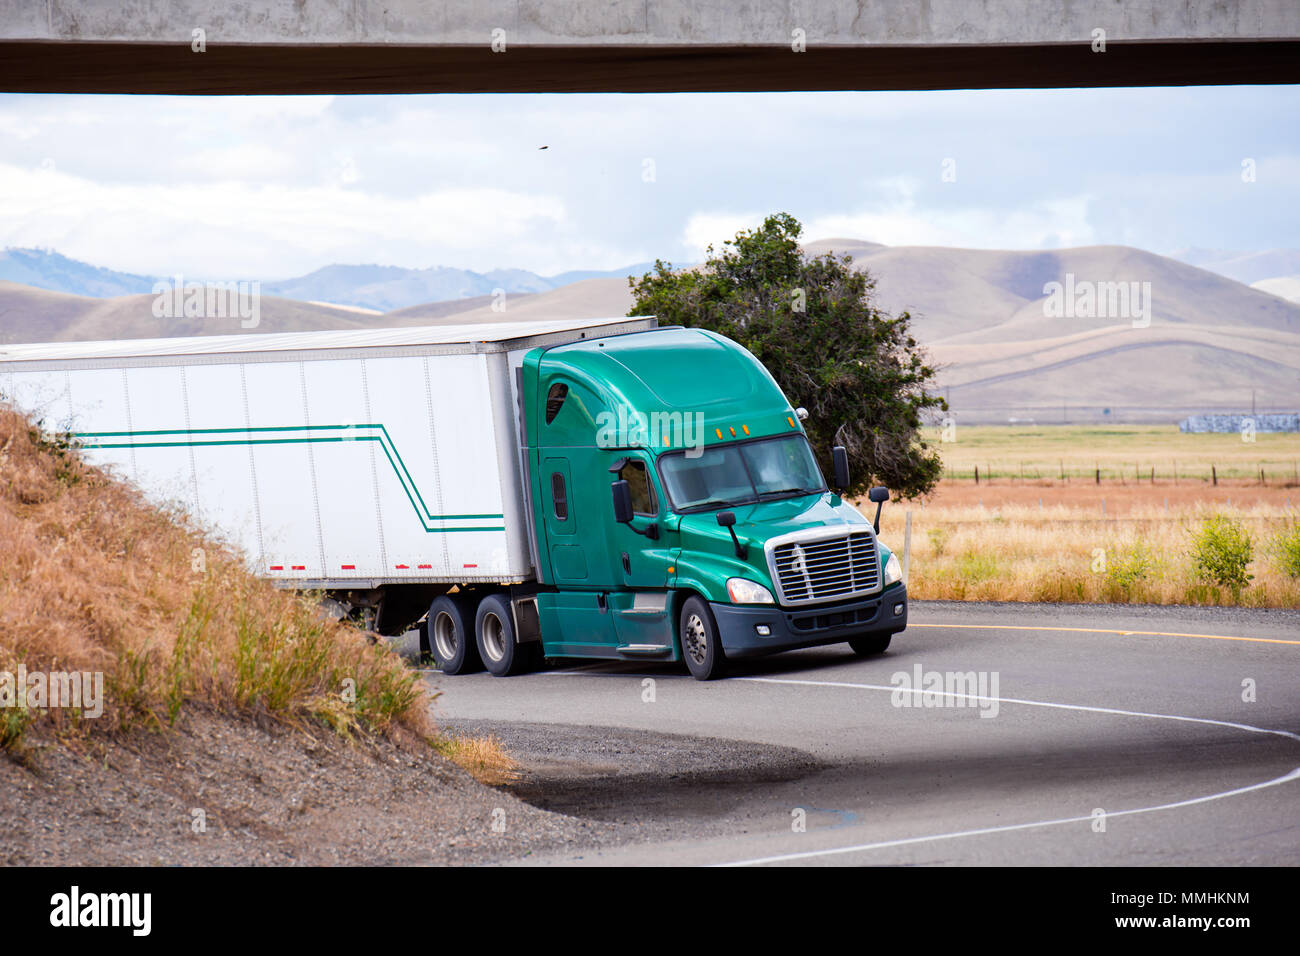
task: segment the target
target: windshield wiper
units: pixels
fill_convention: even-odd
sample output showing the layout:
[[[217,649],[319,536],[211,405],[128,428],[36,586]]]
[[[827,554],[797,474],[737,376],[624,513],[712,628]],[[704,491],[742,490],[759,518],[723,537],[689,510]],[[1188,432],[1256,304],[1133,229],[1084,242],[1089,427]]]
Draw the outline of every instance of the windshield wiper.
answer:
[[[705,510],[713,508],[719,508],[748,503],[743,501],[724,500],[718,499],[694,504],[689,506],[689,511]]]
[[[768,500],[772,498],[791,495],[806,495],[816,493],[815,489],[799,488],[790,488],[780,490],[761,493],[758,500]]]

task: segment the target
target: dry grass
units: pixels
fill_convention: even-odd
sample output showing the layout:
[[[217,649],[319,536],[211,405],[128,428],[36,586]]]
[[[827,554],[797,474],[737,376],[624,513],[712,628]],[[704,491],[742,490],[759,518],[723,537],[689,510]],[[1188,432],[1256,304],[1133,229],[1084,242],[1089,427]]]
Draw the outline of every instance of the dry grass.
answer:
[[[249,574],[235,555],[212,541],[180,516],[148,505],[131,487],[82,462],[75,452],[12,411],[0,410],[0,671],[88,671],[104,673],[104,715],[97,720],[64,708],[38,712],[15,708],[0,709],[0,745],[20,749],[23,732],[33,721],[48,720],[63,738],[142,725],[164,727],[174,722],[186,704],[197,699],[226,712],[265,715],[287,722],[318,722],[347,737],[362,731],[402,739],[433,740],[427,694],[417,676],[392,651],[353,626],[325,619],[307,597],[281,590]]]
[[[1162,604],[1225,604],[1265,607],[1300,608],[1300,578],[1294,576],[1300,513],[1271,505],[1236,507],[1198,503],[1165,511],[1160,505],[1137,503],[1120,515],[1105,516],[1093,507],[1008,505],[996,507],[935,504],[911,508],[913,519],[908,590],[916,599],[1149,603]],[[1224,515],[1250,533],[1254,554],[1247,570],[1253,577],[1245,588],[1235,589],[1210,583],[1196,568],[1192,550],[1205,521],[1215,515]],[[904,506],[894,505],[882,537],[902,553]]]
[[[446,757],[466,770],[481,783],[496,786],[516,781],[520,775],[518,766],[495,735],[480,737],[445,734],[436,739],[434,747]]]

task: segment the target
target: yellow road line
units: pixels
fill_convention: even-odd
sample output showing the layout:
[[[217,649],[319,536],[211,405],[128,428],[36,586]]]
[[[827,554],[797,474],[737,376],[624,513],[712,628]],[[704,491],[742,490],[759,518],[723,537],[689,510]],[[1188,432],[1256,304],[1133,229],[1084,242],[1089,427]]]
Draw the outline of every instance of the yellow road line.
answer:
[[[975,629],[995,629],[1049,631],[1064,631],[1113,634],[1124,636],[1168,636],[1295,645],[1300,645],[1300,640],[1290,640],[1189,633],[1108,629],[1050,626],[1028,626],[993,624],[988,625],[968,624],[927,624],[909,623],[908,628],[917,627]]]

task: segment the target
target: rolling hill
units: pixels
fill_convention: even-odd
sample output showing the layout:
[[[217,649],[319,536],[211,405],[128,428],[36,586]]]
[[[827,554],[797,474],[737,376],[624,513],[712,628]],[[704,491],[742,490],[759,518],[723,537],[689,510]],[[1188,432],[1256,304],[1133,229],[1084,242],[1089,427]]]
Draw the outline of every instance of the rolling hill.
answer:
[[[807,253],[846,253],[875,279],[878,301],[887,312],[910,311],[915,333],[940,369],[939,384],[959,421],[974,423],[1030,418],[1040,422],[1166,422],[1205,412],[1294,411],[1300,404],[1300,304],[1184,262],[1130,247],[1103,246],[1037,251],[978,250],[934,247],[890,247],[849,237],[808,242]],[[626,276],[567,272],[561,287],[506,294],[504,311],[493,311],[494,297],[462,286],[455,297],[374,313],[336,303],[359,282],[390,290],[425,281],[389,267],[327,267],[310,282],[284,289],[319,300],[313,302],[262,293],[259,332],[529,320],[554,316],[598,318],[627,314],[633,303]],[[230,333],[238,320],[156,319],[150,294],[91,299],[0,281],[0,341],[12,342]],[[1076,283],[1149,282],[1149,306],[1138,318],[1049,316],[1044,309],[1046,283],[1067,281]]]
[[[243,281],[259,280],[264,296],[387,312],[428,304],[490,296],[499,289],[513,296],[548,291],[582,280],[640,274],[653,268],[653,263],[639,263],[622,269],[571,271],[548,277],[523,269],[507,268],[480,273],[465,269],[441,266],[418,269],[384,265],[332,264],[295,278],[281,279],[241,275]],[[45,249],[11,248],[0,251],[0,279],[54,292],[101,298],[150,293],[160,277],[137,275],[94,266]],[[202,277],[186,276],[187,280],[203,281]]]

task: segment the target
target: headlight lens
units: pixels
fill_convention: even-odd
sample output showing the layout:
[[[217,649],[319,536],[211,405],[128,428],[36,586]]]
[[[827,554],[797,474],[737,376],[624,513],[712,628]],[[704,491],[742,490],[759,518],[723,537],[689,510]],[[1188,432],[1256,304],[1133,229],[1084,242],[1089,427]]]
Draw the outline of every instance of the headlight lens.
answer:
[[[737,604],[771,604],[775,603],[771,592],[765,587],[755,582],[742,578],[728,578],[727,585],[727,590],[730,600]]]
[[[891,552],[884,571],[884,582],[886,586],[896,583],[902,579],[901,564],[896,553]]]

